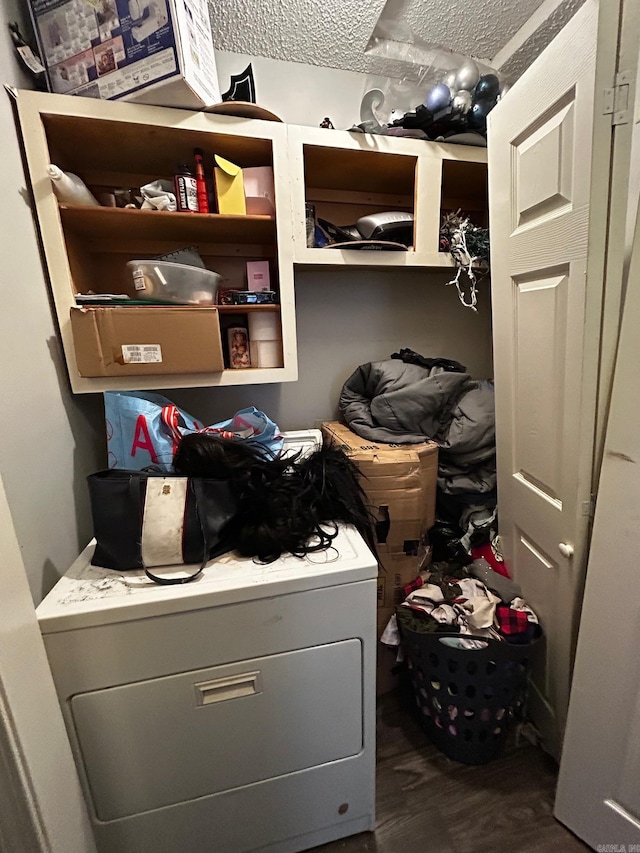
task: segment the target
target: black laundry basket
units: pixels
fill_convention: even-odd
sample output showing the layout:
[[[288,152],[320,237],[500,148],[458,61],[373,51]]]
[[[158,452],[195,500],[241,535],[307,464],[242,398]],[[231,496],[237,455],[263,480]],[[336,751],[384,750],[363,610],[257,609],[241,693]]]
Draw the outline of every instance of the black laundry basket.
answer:
[[[447,756],[462,763],[476,765],[487,763],[499,755],[504,745],[509,725],[521,712],[525,702],[532,647],[538,641],[525,645],[516,645],[485,638],[475,640],[482,648],[471,649],[454,647],[462,639],[473,639],[463,634],[421,633],[412,630],[397,620],[403,642],[409,671],[422,724],[430,739]]]

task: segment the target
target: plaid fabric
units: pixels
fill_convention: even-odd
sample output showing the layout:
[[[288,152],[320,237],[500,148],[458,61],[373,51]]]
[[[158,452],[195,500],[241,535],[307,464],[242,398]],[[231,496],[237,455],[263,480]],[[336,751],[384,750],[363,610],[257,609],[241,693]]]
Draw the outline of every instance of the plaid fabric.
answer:
[[[495,616],[498,628],[503,635],[509,635],[525,633],[528,629],[528,623],[527,614],[522,611],[515,610],[509,607],[500,605],[496,607],[496,611]]]

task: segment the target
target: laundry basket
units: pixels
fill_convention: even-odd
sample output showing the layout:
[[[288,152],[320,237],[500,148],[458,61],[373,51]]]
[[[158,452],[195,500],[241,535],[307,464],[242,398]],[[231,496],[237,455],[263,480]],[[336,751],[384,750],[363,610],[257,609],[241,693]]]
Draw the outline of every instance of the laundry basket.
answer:
[[[450,758],[466,764],[477,765],[486,763],[497,757],[503,748],[510,723],[519,716],[525,702],[532,647],[538,640],[526,645],[514,645],[490,639],[474,640],[478,648],[460,648],[460,641],[470,639],[459,634],[419,633],[402,624],[401,615],[398,622],[410,675],[423,727],[434,744]]]

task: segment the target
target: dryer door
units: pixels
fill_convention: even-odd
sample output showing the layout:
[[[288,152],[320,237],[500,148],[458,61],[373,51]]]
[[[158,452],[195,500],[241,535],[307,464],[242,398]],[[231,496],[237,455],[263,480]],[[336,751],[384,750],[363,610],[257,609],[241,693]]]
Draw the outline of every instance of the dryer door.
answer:
[[[358,754],[363,749],[362,692],[362,644],[357,638],[345,641],[76,695],[70,700],[73,719],[96,814],[100,821],[109,821],[291,773]]]

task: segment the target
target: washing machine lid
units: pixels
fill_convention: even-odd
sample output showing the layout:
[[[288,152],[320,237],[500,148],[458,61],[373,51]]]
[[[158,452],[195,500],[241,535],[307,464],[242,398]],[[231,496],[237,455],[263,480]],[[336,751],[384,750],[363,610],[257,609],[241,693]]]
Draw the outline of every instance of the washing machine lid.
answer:
[[[95,542],[86,548],[36,610],[41,630],[44,634],[236,603],[372,579],[377,576],[377,561],[356,529],[340,524],[338,535],[330,549],[300,558],[288,554],[266,566],[232,552],[210,561],[196,581],[163,587],[147,579],[143,571],[118,572],[91,565]]]

